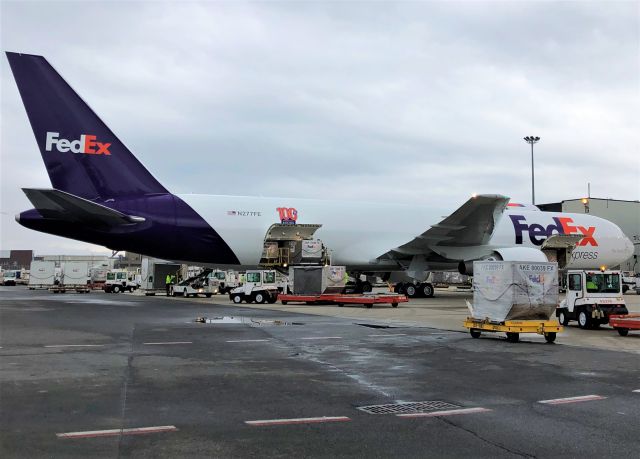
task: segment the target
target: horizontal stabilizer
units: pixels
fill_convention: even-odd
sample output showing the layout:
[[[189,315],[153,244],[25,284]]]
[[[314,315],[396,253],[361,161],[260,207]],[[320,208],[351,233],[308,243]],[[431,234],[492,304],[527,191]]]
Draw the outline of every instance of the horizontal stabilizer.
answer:
[[[78,223],[89,226],[103,226],[110,227],[140,223],[146,220],[142,217],[127,215],[115,210],[63,191],[52,189],[22,189],[37,211],[45,218]]]

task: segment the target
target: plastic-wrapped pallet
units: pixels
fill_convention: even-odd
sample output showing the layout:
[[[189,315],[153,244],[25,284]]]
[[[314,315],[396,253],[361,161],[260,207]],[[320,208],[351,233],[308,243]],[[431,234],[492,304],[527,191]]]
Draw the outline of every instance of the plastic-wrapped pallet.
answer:
[[[486,319],[496,322],[502,322],[506,320],[548,320],[555,310],[558,303],[558,263],[544,262],[484,261],[475,261],[473,265],[474,274],[473,281],[473,295],[472,316],[476,319]]]

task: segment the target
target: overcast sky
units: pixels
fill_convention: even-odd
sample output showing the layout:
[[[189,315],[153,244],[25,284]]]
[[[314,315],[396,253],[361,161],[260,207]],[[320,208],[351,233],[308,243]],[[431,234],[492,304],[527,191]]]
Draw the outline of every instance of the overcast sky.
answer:
[[[543,139],[536,146],[536,197],[539,204],[584,196],[590,181],[592,196],[640,200],[640,3],[636,2],[341,2],[11,2],[1,1],[2,50],[44,55],[147,167],[171,192],[279,196],[428,203],[456,210],[473,192],[505,194],[518,202],[530,202],[530,150],[522,137],[535,134]],[[102,252],[106,249],[35,232],[17,225],[13,215],[31,207],[20,187],[51,187],[7,61],[2,55],[0,249],[33,249],[39,254]]]

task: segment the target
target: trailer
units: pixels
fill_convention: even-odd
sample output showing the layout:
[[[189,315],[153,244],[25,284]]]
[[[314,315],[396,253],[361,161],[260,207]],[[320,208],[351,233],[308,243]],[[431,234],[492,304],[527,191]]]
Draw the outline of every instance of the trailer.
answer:
[[[291,294],[281,294],[278,298],[284,306],[290,302],[312,304],[332,304],[341,307],[347,304],[361,304],[367,308],[372,308],[374,304],[389,304],[395,308],[401,303],[408,302],[407,296],[399,294],[323,294],[313,295]]]
[[[476,319],[469,317],[464,321],[464,327],[469,329],[470,333],[473,338],[479,338],[483,331],[493,333],[498,332],[502,332],[506,333],[507,341],[512,342],[518,342],[520,333],[535,333],[544,336],[548,343],[554,343],[557,333],[563,332],[563,327],[554,320],[510,320],[498,323],[487,320]]]
[[[640,330],[640,314],[628,314],[624,315],[609,315],[609,325],[616,329],[620,336],[627,336],[630,329],[631,330]]]

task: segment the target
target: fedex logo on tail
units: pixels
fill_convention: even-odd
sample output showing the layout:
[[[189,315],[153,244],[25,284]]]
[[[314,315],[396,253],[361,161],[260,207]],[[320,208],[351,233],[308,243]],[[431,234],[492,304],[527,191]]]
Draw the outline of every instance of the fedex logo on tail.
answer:
[[[574,225],[573,219],[568,217],[553,217],[555,224],[551,224],[546,227],[540,224],[535,223],[530,225],[526,223],[526,218],[521,215],[509,215],[514,227],[515,233],[515,244],[523,244],[523,233],[527,232],[530,240],[533,244],[538,246],[542,245],[544,241],[554,233],[559,234],[571,234],[584,235],[577,245],[582,246],[590,245],[594,247],[599,245],[594,237],[596,227],[592,226],[588,227]]]
[[[94,135],[82,134],[78,140],[71,141],[63,138],[59,138],[59,132],[47,132],[45,150],[50,152],[55,147],[58,152],[67,152],[87,154],[106,155],[110,155],[109,147],[111,146],[111,143],[104,143],[96,141],[96,136]]]

